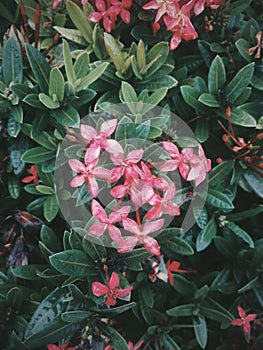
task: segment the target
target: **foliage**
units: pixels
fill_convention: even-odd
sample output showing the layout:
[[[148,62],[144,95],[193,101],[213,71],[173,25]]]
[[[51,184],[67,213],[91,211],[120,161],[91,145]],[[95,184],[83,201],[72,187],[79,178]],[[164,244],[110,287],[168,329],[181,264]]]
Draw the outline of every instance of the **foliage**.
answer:
[[[173,1],[170,8],[164,1],[9,0],[2,0],[0,6],[1,23],[0,72],[0,306],[1,313],[0,328],[1,349],[41,350],[47,349],[146,350],[171,349],[261,349],[263,341],[263,242],[260,221],[263,210],[263,160],[262,156],[263,122],[262,2],[258,0],[209,0]],[[193,208],[194,225],[187,230],[181,229],[182,217],[196,197],[206,201],[203,209]],[[192,130],[201,146],[192,138],[180,138],[180,132],[172,122],[172,114],[178,115]],[[72,202],[79,211],[81,219],[70,222],[61,205]],[[171,165],[180,172],[182,189],[174,188],[170,170]],[[101,186],[114,193],[109,203],[99,203]],[[140,146],[159,144],[159,148],[149,147],[148,161],[141,160]],[[206,176],[208,180],[207,197],[203,198],[195,189],[200,189]],[[110,122],[113,114],[115,126],[110,133],[100,115]],[[105,231],[111,239],[111,244],[101,245]],[[134,235],[124,238],[119,232],[123,227]],[[62,162],[60,157],[65,139],[68,143]],[[58,166],[62,167],[63,177],[55,178]],[[152,155],[159,156],[157,165],[149,161]],[[88,114],[91,119],[91,125],[82,124]],[[171,220],[168,227],[162,225],[169,216]],[[134,213],[123,202],[134,206]],[[150,237],[151,232],[159,232],[155,238]],[[72,183],[66,188],[67,175]],[[162,155],[153,153],[161,147]],[[93,214],[83,220],[88,210]],[[125,195],[119,193],[129,186]],[[110,159],[115,168],[107,165]],[[92,128],[92,137],[87,137]]]

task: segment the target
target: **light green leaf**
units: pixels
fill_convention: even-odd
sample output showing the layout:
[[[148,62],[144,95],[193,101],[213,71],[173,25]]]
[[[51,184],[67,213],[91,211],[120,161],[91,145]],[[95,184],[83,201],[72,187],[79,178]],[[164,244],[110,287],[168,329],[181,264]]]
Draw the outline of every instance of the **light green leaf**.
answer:
[[[55,101],[47,95],[43,93],[41,93],[38,95],[40,102],[42,102],[44,106],[52,110],[54,109],[58,109],[60,106],[60,105],[59,101]]]
[[[211,107],[220,107],[220,105],[217,99],[214,95],[208,93],[204,93],[198,98],[198,102],[199,101],[205,105]]]
[[[80,79],[80,81],[78,84],[76,81],[75,85],[75,88],[76,92],[81,91],[79,90],[85,89],[99,78],[104,72],[108,66],[109,64],[108,62],[104,62],[100,64],[97,67],[92,69],[84,78]]]
[[[113,36],[108,33],[104,33],[104,40],[106,49],[117,71],[118,72],[122,73],[125,65],[123,54],[119,45]]]
[[[59,102],[62,102],[64,98],[64,89],[65,83],[64,78],[61,72],[58,68],[53,68],[50,73],[49,91],[49,95],[54,101],[54,97],[58,99]]]
[[[49,160],[55,157],[55,153],[56,154],[54,150],[47,150],[46,148],[42,147],[35,147],[26,151],[22,156],[22,160],[27,163],[36,164],[41,163],[45,161]]]
[[[76,81],[76,77],[71,54],[70,50],[69,45],[66,40],[63,40],[63,54],[65,66],[66,73],[68,80],[71,84],[74,84]]]

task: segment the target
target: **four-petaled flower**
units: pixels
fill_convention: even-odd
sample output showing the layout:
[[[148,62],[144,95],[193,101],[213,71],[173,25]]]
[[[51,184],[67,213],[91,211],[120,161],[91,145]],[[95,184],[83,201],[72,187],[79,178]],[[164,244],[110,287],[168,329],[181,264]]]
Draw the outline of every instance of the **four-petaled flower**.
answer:
[[[120,241],[122,237],[120,231],[114,224],[123,220],[123,218],[127,216],[130,210],[130,206],[125,206],[119,209],[114,211],[108,216],[102,206],[93,198],[91,205],[91,211],[93,215],[99,222],[93,224],[89,227],[88,231],[90,235],[97,236],[101,236],[107,229],[110,236],[113,241]]]
[[[249,335],[251,329],[250,322],[251,322],[258,316],[255,314],[249,314],[247,315],[244,309],[240,306],[237,307],[240,318],[237,318],[231,321],[231,325],[235,326],[239,326],[242,327],[245,334],[245,335]]]
[[[188,273],[197,272],[194,270],[183,270],[179,269],[181,265],[181,262],[176,261],[172,261],[172,263],[169,259],[166,263],[166,267],[168,276],[169,283],[172,285],[174,285],[174,280],[172,272],[183,273]]]
[[[116,303],[116,298],[122,298],[126,296],[128,300],[128,295],[134,287],[130,286],[124,289],[117,289],[120,283],[119,275],[115,272],[113,272],[109,280],[107,285],[105,285],[99,282],[93,282],[92,285],[92,291],[94,295],[99,297],[104,296],[106,296],[105,305],[114,306]]]
[[[93,197],[97,197],[98,195],[99,189],[98,184],[96,180],[96,177],[107,179],[109,179],[110,175],[110,171],[108,169],[101,167],[100,166],[96,167],[97,164],[99,159],[97,158],[96,160],[91,163],[87,163],[83,164],[83,163],[76,159],[71,159],[67,162],[72,170],[79,174],[74,177],[73,178],[69,184],[73,187],[78,187],[82,185],[83,183],[87,182],[89,190]]]
[[[211,7],[212,9],[216,9],[220,6],[223,1],[224,0],[195,0],[194,3],[194,12],[196,16],[200,14],[204,11],[205,7]]]
[[[31,173],[31,175],[26,177],[21,180],[23,182],[21,183],[25,183],[27,184],[31,182],[35,183],[33,184],[38,184],[39,182],[36,166],[37,165],[33,165],[27,170],[30,175]]]
[[[176,216],[180,215],[180,210],[179,206],[171,201],[174,197],[176,193],[176,191],[175,184],[172,183],[167,189],[164,193],[163,196],[156,194],[149,200],[149,204],[153,206],[147,213],[145,218],[147,219],[147,220],[160,218],[163,214],[167,214],[172,216]]]
[[[64,344],[60,346],[59,346],[52,344],[48,344],[47,347],[48,350],[73,350],[76,348],[72,347],[67,347],[69,346],[69,342],[68,342]]]
[[[133,249],[137,243],[141,243],[145,248],[149,252],[154,255],[160,255],[160,248],[157,241],[153,237],[149,237],[148,235],[161,229],[164,223],[164,219],[160,219],[152,222],[147,222],[143,225],[138,225],[134,220],[127,218],[123,218],[123,225],[125,230],[135,235],[130,237],[126,238],[119,242],[118,252],[125,252],[129,251]]]
[[[157,13],[155,19],[155,23],[159,21],[164,15],[167,15],[173,18],[174,18],[179,11],[180,9],[178,2],[173,0],[153,0],[143,6],[143,9],[148,10],[157,10]]]
[[[115,130],[117,125],[117,119],[112,119],[102,123],[101,128],[99,134],[92,126],[82,124],[80,127],[80,131],[82,136],[89,144],[89,146],[85,154],[85,164],[91,163],[95,160],[100,156],[100,152],[103,147],[108,153],[113,153],[117,154],[122,152],[122,148],[119,143],[115,140],[107,139]]]

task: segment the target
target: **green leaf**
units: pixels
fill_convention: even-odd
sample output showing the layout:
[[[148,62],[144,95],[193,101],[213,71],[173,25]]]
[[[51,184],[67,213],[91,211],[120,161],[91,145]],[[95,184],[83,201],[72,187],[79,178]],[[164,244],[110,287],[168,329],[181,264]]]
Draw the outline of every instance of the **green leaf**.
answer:
[[[218,185],[222,184],[222,179],[227,177],[229,174],[233,169],[235,163],[233,162],[235,161],[225,161],[215,166],[209,174],[209,185],[211,188],[215,188]]]
[[[93,313],[83,310],[78,310],[74,311],[69,311],[62,313],[61,317],[63,321],[67,322],[68,323],[77,323],[89,319],[92,314]]]
[[[104,41],[106,49],[117,71],[118,72],[122,73],[125,65],[125,60],[124,62],[123,54],[119,45],[113,36],[108,33],[104,33]]]
[[[220,322],[227,322],[227,323],[231,322],[232,318],[227,314],[225,314],[222,312],[215,309],[209,308],[205,306],[206,307],[201,306],[200,310],[200,314],[204,315],[203,316],[215,321]]]
[[[133,251],[125,253],[122,253],[121,255],[125,260],[127,263],[129,269],[131,270],[138,271],[142,270],[142,268],[141,263],[147,259],[151,254],[143,248],[137,248],[139,249],[134,249]]]
[[[194,331],[196,339],[201,348],[204,349],[206,348],[208,337],[208,333],[206,321],[204,317],[205,316],[199,315],[195,316],[193,318]]]
[[[136,103],[138,100],[138,99],[137,95],[134,89],[130,84],[126,82],[122,82],[121,87],[121,99],[123,103],[127,104],[127,105],[129,109],[133,114],[134,115],[136,115]]]
[[[234,221],[242,221],[254,216],[256,216],[262,213],[263,211],[263,205],[259,205],[258,207],[251,209],[246,210],[241,212],[231,214],[227,216],[227,220]]]
[[[110,326],[108,324],[100,322],[96,324],[97,326],[104,335],[110,339],[110,343],[113,348],[117,350],[129,350],[128,344],[127,343],[124,338],[120,335],[120,333]]]
[[[175,237],[171,240],[167,241],[167,247],[174,252],[183,255],[190,255],[194,254],[194,251],[190,244],[185,240],[182,239],[178,237]]]
[[[238,0],[230,4],[229,8],[230,12],[230,16],[235,16],[239,15],[239,14],[247,9],[252,1],[253,0],[248,0],[244,2],[243,0]]]
[[[44,215],[45,219],[49,222],[53,220],[57,215],[59,210],[59,206],[58,204],[56,195],[49,195],[46,199],[44,203]]]
[[[262,177],[254,172],[250,171],[246,172],[243,175],[249,185],[256,194],[261,198],[263,198],[263,181]]]
[[[138,67],[139,71],[140,70],[144,67],[146,63],[145,48],[144,42],[140,39],[137,47],[136,54],[136,59]]]
[[[146,66],[144,67],[145,73],[145,77],[150,78],[148,77],[153,77],[153,74],[161,68],[167,61],[167,60],[170,50],[167,42],[160,42],[156,44],[146,53]]]
[[[158,105],[164,98],[167,94],[168,88],[165,87],[161,87],[155,91],[146,99],[145,103],[148,104],[153,107]],[[144,107],[144,113],[148,112],[147,111],[146,109],[146,112]]]
[[[50,67],[45,58],[38,50],[29,44],[25,44],[26,48],[27,57],[29,61],[32,70],[34,74],[36,80],[39,86],[41,91],[47,94],[48,94],[49,89],[49,85]]]
[[[67,107],[54,110],[51,111],[51,115],[56,119],[59,124],[63,126],[78,127],[80,122],[80,117],[78,112],[75,108],[71,106],[67,106]]]
[[[16,286],[16,287],[11,288],[8,292],[6,298],[6,304],[12,308],[19,310],[24,300],[23,292],[22,292],[20,288]]]
[[[195,134],[199,142],[202,143],[206,141],[208,139],[209,135],[209,125],[205,119],[203,117],[202,119],[198,119],[196,122],[195,130]]]
[[[169,334],[164,334],[162,335],[161,336],[161,342],[164,347],[164,349],[169,350],[179,350],[181,349],[171,336],[167,335]]]
[[[129,310],[135,306],[137,304],[134,302],[132,302],[130,303],[116,307],[112,307],[108,309],[99,309],[91,310],[95,312],[93,313],[97,313],[101,316],[108,317],[113,317],[117,315],[121,314]]]
[[[97,67],[92,69],[89,73],[89,74],[82,78],[78,84],[77,83],[75,84],[76,86],[75,88],[76,92],[81,91],[79,90],[85,89],[99,78],[104,72],[108,66],[109,64],[108,62],[104,62],[100,64]]]
[[[79,55],[78,56],[74,64],[74,68],[75,74],[77,79],[85,77],[87,73],[87,69],[89,64],[89,56],[87,52],[84,52]]]
[[[218,95],[218,91],[223,88],[224,85],[226,80],[226,74],[224,64],[220,56],[217,55],[211,64],[208,75],[208,87],[209,93],[216,96]]]
[[[41,163],[45,161],[49,160],[55,157],[55,152],[51,150],[47,150],[46,148],[42,147],[35,147],[28,150],[22,155],[22,159],[23,161],[28,163],[35,164]]]
[[[251,81],[254,71],[254,63],[250,63],[242,68],[238,72],[226,87],[225,90],[231,102],[233,103],[241,94]]]
[[[29,94],[23,99],[23,103],[24,102],[32,107],[33,107],[37,109],[46,110],[46,107],[43,105],[39,99],[39,98],[38,94]]]
[[[223,193],[211,188],[210,188],[208,193],[207,196],[207,203],[213,207],[221,209],[227,209],[225,210],[233,209],[234,207],[231,200],[230,200],[228,196]]]
[[[92,266],[89,259],[86,254],[82,251],[73,249],[62,252],[56,253],[50,257],[50,261],[52,266],[61,273],[65,275],[80,278],[87,278],[88,271]]]
[[[200,102],[198,100],[200,95],[199,92],[192,87],[191,86],[183,85],[185,86],[181,86],[180,88],[183,98],[187,104],[188,104],[193,108],[199,110],[200,108],[200,106],[204,108]]]
[[[69,40],[74,42],[80,45],[85,47],[87,44],[87,42],[83,37],[80,31],[76,29],[60,27],[61,26],[53,26],[54,29],[61,34],[62,37]]]
[[[201,236],[201,242],[204,243],[210,243],[216,235],[217,231],[217,228],[216,223],[214,217],[212,217],[203,230]]]
[[[66,5],[67,13],[68,13],[70,18],[76,27],[80,32],[85,40],[89,43],[92,43],[92,35],[93,31],[92,27],[87,18],[78,5],[76,4],[72,1],[67,1]]]
[[[50,195],[54,194],[54,189],[52,187],[44,185],[37,185],[36,187],[37,191],[41,193],[41,194]]]
[[[47,265],[34,264],[30,264],[30,265],[19,266],[13,269],[12,271],[13,275],[19,278],[27,280],[38,280],[41,278],[38,276],[38,272],[42,272],[47,269]]]
[[[194,294],[196,291],[196,286],[184,277],[178,274],[173,274],[174,282],[173,288],[183,295],[194,295]]]
[[[184,305],[180,305],[170,309],[165,312],[170,316],[175,317],[186,317],[191,316],[193,315],[193,311],[195,306],[194,304],[186,304]]]
[[[7,125],[7,129],[9,136],[16,138],[18,135],[21,129],[21,125],[20,123],[16,121],[13,115],[10,115]]]
[[[7,87],[11,82],[16,83],[20,83],[22,82],[23,70],[23,65],[21,51],[19,46],[16,40],[12,37],[7,40],[5,45],[4,47],[2,61],[2,70],[3,80]]]
[[[68,80],[71,84],[74,84],[76,81],[76,76],[72,60],[72,56],[71,54],[69,45],[66,40],[63,40],[63,54],[65,67],[66,73]]]
[[[12,175],[9,174],[8,179],[8,190],[10,194],[13,199],[18,199],[20,195],[21,189],[21,184],[19,180],[16,176]]]
[[[58,68],[53,68],[50,73],[49,90],[49,96],[54,100],[56,97],[59,102],[62,102],[64,98],[64,89],[65,83],[64,78],[61,72]]]
[[[205,105],[211,107],[220,107],[220,105],[217,99],[214,95],[208,93],[204,93],[198,98],[198,102],[199,101]]]
[[[242,38],[241,38],[235,42],[235,46],[236,46],[240,54],[247,62],[251,62],[251,57],[248,53],[249,48],[250,46],[248,41]]]
[[[38,94],[39,100],[42,104],[43,102],[43,105],[49,109],[54,110],[52,109],[57,109],[61,106],[60,105],[59,101],[55,101],[49,96],[43,93]]]
[[[237,225],[230,221],[227,221],[225,224],[228,228],[244,241],[248,244],[250,248],[254,248],[254,243],[252,239],[249,234]]]
[[[88,254],[91,259],[92,260],[94,261],[98,259],[101,259],[107,256],[107,253],[105,248],[103,245],[94,243],[90,241],[84,236],[82,242],[84,251]]]

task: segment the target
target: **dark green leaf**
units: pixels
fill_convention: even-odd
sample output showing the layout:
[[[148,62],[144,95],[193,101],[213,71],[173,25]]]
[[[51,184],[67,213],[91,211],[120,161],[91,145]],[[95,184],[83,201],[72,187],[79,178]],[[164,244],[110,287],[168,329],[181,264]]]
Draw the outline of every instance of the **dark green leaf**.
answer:
[[[193,317],[193,321],[195,336],[198,343],[202,349],[205,349],[207,344],[208,337],[208,333],[207,326],[205,318],[201,315],[199,315]]]
[[[214,189],[210,188],[208,193],[207,196],[207,203],[213,207],[223,209],[230,210],[228,209],[233,209],[234,207],[231,200],[230,199],[227,195]]]
[[[41,163],[45,161],[49,160],[55,157],[55,152],[47,149],[43,147],[35,147],[28,150],[23,154],[22,159],[25,162],[35,164]]]
[[[224,64],[220,56],[216,56],[214,60],[212,62],[209,70],[208,77],[208,89],[210,94],[217,96],[220,89],[222,89],[225,83],[226,79],[226,74]]]
[[[230,221],[227,221],[226,224],[227,227],[248,244],[250,248],[254,248],[254,243],[252,239],[246,231],[245,231],[237,225]]]
[[[44,203],[44,215],[45,219],[49,222],[53,220],[57,215],[59,210],[59,206],[58,204],[56,195],[48,195]]]
[[[174,252],[183,255],[190,255],[194,254],[194,251],[190,244],[185,240],[182,239],[178,237],[175,237],[171,240],[167,241],[167,247],[173,251]]]
[[[110,343],[114,349],[119,350],[129,350],[128,345],[125,340],[120,334],[120,333],[110,326],[108,324],[100,322],[101,323],[97,323],[97,325],[101,332],[110,339]]]
[[[14,38],[10,37],[7,41],[4,47],[3,53],[2,64],[2,71],[4,83],[5,83],[8,87],[11,82],[16,83],[21,83],[22,81],[23,69],[23,65],[21,51],[19,46],[17,42]]]
[[[57,120],[57,122],[63,126],[77,127],[79,126],[80,118],[79,114],[77,110],[71,106],[69,106],[67,107],[58,109],[51,112],[52,116]]]
[[[201,242],[206,243],[210,243],[216,235],[217,231],[217,228],[216,223],[214,217],[212,217],[203,230],[201,236]]]
[[[184,305],[180,305],[166,311],[166,312],[169,316],[176,317],[184,317],[191,316],[193,315],[193,311],[195,306],[194,304],[188,304]]]

